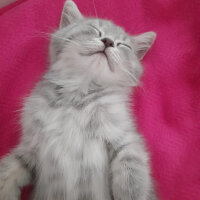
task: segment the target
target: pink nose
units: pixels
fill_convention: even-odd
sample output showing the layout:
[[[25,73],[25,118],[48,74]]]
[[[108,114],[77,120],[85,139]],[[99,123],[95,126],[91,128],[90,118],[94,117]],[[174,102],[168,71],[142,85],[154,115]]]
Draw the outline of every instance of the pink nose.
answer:
[[[114,47],[114,41],[108,38],[104,38],[100,40],[104,43],[105,47],[105,48],[110,47]]]

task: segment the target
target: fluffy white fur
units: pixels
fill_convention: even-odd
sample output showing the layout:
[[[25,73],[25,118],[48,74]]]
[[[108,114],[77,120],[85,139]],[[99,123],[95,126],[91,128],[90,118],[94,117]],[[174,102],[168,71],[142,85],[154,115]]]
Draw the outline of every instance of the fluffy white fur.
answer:
[[[125,33],[123,29],[106,20],[87,18],[83,17],[76,6],[72,1],[67,1],[63,10],[59,30],[52,35],[50,50],[51,64],[49,69],[43,78],[37,85],[30,96],[26,100],[22,114],[23,135],[20,144],[11,153],[0,162],[0,200],[12,200],[19,199],[20,188],[32,181],[35,185],[33,200],[152,200],[156,199],[151,178],[148,157],[143,140],[137,132],[129,114],[128,105],[129,95],[132,87],[138,85],[138,81],[142,73],[142,68],[140,61],[151,46],[155,38],[155,33],[151,32],[145,33],[138,36],[131,36]],[[107,40],[108,46],[104,41]]]

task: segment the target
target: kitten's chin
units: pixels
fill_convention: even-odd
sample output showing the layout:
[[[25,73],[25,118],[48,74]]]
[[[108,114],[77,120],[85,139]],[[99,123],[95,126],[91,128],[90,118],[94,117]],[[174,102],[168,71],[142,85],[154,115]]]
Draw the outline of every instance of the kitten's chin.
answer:
[[[97,62],[99,66],[104,67],[108,67],[111,72],[114,72],[114,68],[113,67],[109,61],[108,55],[107,55],[105,51],[98,51],[100,52],[95,52],[95,53],[88,55],[92,57],[91,58],[95,59],[93,60]]]
[[[110,70],[108,71],[114,72],[114,68],[112,63],[111,60],[112,60],[110,56],[109,51],[105,51],[105,49],[100,49],[102,50],[91,52],[92,51],[88,52],[81,52],[80,55],[91,60],[92,64],[95,64],[98,68],[98,66],[102,68],[106,67]]]

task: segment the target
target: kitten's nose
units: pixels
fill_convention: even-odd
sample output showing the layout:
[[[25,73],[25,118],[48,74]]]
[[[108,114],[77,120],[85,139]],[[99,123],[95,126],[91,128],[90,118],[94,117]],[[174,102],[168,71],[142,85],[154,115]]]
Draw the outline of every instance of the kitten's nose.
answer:
[[[104,38],[100,40],[104,43],[105,47],[105,48],[110,47],[114,47],[114,41],[108,38]]]

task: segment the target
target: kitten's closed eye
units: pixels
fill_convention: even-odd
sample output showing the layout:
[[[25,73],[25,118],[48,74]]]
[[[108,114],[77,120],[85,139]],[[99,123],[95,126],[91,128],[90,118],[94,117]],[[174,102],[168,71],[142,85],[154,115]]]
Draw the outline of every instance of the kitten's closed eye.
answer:
[[[102,33],[99,29],[92,25],[90,25],[91,27],[95,29],[98,33],[98,36],[101,37],[102,37]]]
[[[119,43],[121,42],[117,43],[117,46],[124,46],[132,50],[131,46],[127,44],[123,43]]]

